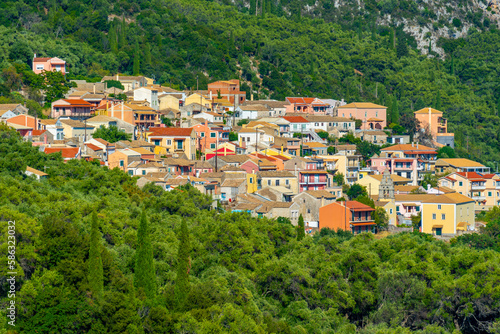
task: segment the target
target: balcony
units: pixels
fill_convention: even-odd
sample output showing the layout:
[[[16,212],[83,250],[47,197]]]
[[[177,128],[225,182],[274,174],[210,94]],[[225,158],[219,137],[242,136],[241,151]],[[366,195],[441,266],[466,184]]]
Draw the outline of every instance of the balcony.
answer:
[[[359,162],[354,162],[356,163],[351,162],[346,165],[347,168],[359,168],[360,166]]]
[[[346,173],[346,178],[356,178],[357,180],[358,176],[358,173]]]
[[[370,217],[356,217],[350,221],[351,225],[353,223],[359,223],[374,222],[374,220]]]
[[[482,201],[486,200],[486,197],[483,195],[472,195],[472,199],[478,201]]]
[[[496,190],[500,190],[500,183],[497,183],[495,188]]]
[[[472,185],[471,188],[473,190],[485,190],[486,188],[486,186],[484,185]]]

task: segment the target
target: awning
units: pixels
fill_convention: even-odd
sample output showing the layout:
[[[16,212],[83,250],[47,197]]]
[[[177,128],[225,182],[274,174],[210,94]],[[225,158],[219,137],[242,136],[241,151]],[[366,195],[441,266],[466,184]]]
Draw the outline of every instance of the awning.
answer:
[[[432,227],[433,229],[438,228],[443,228],[443,225],[433,225]]]
[[[467,227],[471,224],[469,224],[466,222],[461,222],[457,224],[457,230],[459,230],[463,231],[467,229]]]
[[[360,223],[352,222],[350,224],[354,226],[364,226],[375,225],[375,222],[364,222]]]
[[[178,140],[178,141],[187,139],[185,138],[174,138],[174,140]]]

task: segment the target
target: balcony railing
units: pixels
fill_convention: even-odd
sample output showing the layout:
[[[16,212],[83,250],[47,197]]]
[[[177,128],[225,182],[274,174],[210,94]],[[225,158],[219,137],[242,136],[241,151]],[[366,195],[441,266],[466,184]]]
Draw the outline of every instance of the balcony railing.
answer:
[[[471,188],[473,190],[485,190],[486,188],[486,186],[484,185],[472,185]]]
[[[372,217],[367,218],[363,217],[359,218],[361,217],[355,217],[354,219],[350,221],[350,223],[354,223],[369,222],[374,222],[374,219],[370,218]]]
[[[487,198],[483,195],[472,195],[472,199],[476,200],[477,201],[482,201],[486,199]]]

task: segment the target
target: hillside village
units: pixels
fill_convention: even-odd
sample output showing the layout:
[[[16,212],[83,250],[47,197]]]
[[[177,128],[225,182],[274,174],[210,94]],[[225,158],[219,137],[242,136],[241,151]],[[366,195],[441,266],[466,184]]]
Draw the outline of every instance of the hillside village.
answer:
[[[413,112],[417,132],[410,133],[392,128],[387,113],[387,107],[364,101],[347,101],[309,97],[287,97],[284,101],[248,99],[238,80],[215,81],[208,84],[208,89],[183,91],[156,84],[154,80],[143,76],[113,75],[94,83],[74,79],[74,87],[62,98],[51,103],[50,116],[45,119],[30,115],[23,104],[0,104],[0,120],[17,131],[22,137],[47,154],[60,153],[65,160],[82,159],[93,161],[111,169],[116,168],[135,177],[139,186],[153,183],[168,191],[189,183],[201,192],[213,196],[213,207],[235,212],[247,212],[255,217],[286,218],[295,226],[303,217],[306,233],[312,234],[323,228],[348,230],[353,233],[410,230],[417,227],[421,232],[444,237],[476,231],[481,223],[476,221],[475,214],[500,205],[500,175],[490,168],[472,160],[450,157],[442,153],[454,150],[454,134],[447,131],[447,122],[441,111],[428,107]],[[40,58],[34,57],[33,72],[52,71],[65,72],[65,61],[58,58]],[[129,140],[109,141],[92,136],[104,126],[128,135]],[[41,179],[48,177],[45,172],[28,167],[26,173]],[[110,81],[119,82],[123,88],[107,87]],[[360,151],[362,147],[369,147],[368,152]]]

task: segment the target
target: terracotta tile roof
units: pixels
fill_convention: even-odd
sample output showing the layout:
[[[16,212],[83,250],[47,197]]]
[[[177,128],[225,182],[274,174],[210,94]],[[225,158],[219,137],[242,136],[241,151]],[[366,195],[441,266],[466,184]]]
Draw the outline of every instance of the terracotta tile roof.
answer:
[[[293,177],[291,178],[296,177],[295,175],[290,172],[286,171],[262,171],[257,174],[261,177],[286,177],[288,178]]]
[[[73,128],[81,128],[94,129],[94,126],[91,125],[87,123],[88,124],[84,124],[86,123],[75,120],[67,119],[63,120],[60,120],[61,122],[62,123],[69,126]]]
[[[33,130],[32,132],[32,136],[39,136],[45,132],[47,130]]]
[[[436,166],[444,166],[463,167],[485,167],[485,166],[475,161],[469,160],[470,159],[458,158],[441,158],[436,161]]]
[[[312,148],[326,148],[327,146],[321,143],[315,142],[306,142],[308,143],[304,143],[304,147],[305,146]]]
[[[431,114],[443,114],[442,112],[436,109],[428,107],[426,107],[414,112],[416,114],[428,114],[430,108]]]
[[[36,175],[41,176],[46,176],[49,175],[41,171],[35,169],[28,166],[26,168],[27,173],[28,172],[30,172]]]
[[[141,154],[142,155],[149,155],[153,154],[154,156],[154,152],[151,152],[151,151],[141,147],[137,147],[135,148],[131,148],[131,150],[133,150]]]
[[[422,202],[429,203],[435,203],[454,204],[461,204],[465,203],[474,202],[474,200],[464,195],[454,192],[456,193],[449,193],[435,196],[424,201]]]
[[[293,205],[293,202],[264,202],[260,208],[255,211],[258,213],[267,213],[273,209],[276,208],[291,208],[289,207]]]
[[[242,183],[246,183],[246,179],[242,179],[238,178],[239,179],[228,179],[224,180],[221,186],[222,187],[239,187]]]
[[[310,104],[317,98],[305,97],[286,97],[286,100],[291,104]]]
[[[148,136],[151,137],[171,137],[175,136],[186,137],[190,137],[193,130],[192,128],[178,128],[156,127],[152,127],[148,130],[152,133]]]
[[[422,151],[432,151],[436,153],[435,149],[419,144],[417,150],[417,145],[407,144],[398,144],[392,146],[381,149],[381,151],[417,151],[415,152]]]
[[[484,177],[482,175],[475,172],[459,172],[455,173],[469,180],[474,181],[485,181]]]
[[[374,211],[374,209],[367,205],[359,202],[357,201],[347,201],[346,204],[347,207],[355,211]]]
[[[241,169],[241,168],[230,165],[226,165],[219,169],[222,171],[229,172],[245,172],[245,170]]]
[[[292,123],[308,123],[307,119],[301,116],[285,116],[282,118]]]
[[[90,144],[85,144],[86,146],[94,151],[102,151],[103,149],[93,144],[92,144],[88,143]]]
[[[363,102],[355,102],[340,106],[339,105],[338,109],[349,108],[370,109],[374,109],[387,108],[387,107],[381,105],[373,104],[375,103]]]
[[[304,192],[316,198],[336,198],[336,195],[334,195],[331,193],[325,190],[308,190]]]
[[[224,156],[218,155],[217,157],[223,161],[224,161],[228,163],[243,163],[249,160],[250,158],[246,155],[228,155]]]
[[[390,175],[391,179],[395,182],[411,182],[411,179],[410,179],[403,177],[400,176],[396,174],[392,174]],[[377,181],[381,181],[383,177],[383,174],[378,174],[380,175],[368,175],[368,177],[371,177],[377,180]]]
[[[239,203],[231,210],[233,211],[237,210],[246,211],[253,211],[261,205],[261,203]]]
[[[44,152],[44,153],[49,154],[54,153],[61,152],[63,158],[68,159],[72,159],[76,157],[80,151],[80,149],[79,148],[67,147],[59,148],[49,147],[45,147]]]
[[[62,100],[70,104],[71,107],[90,107],[94,106],[90,103],[82,99],[64,99]],[[53,104],[53,106],[58,106],[57,104]],[[58,105],[61,106],[65,106],[63,105]],[[56,103],[57,101],[53,102]]]
[[[0,110],[6,110],[4,111],[12,110],[19,106],[23,106],[20,104],[0,104]]]

